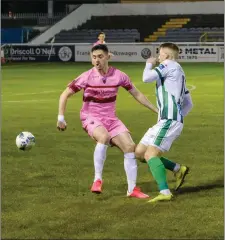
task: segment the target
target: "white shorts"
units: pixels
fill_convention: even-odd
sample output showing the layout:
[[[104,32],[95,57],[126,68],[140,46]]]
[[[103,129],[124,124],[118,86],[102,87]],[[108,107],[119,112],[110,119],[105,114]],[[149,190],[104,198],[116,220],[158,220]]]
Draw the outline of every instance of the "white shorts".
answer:
[[[148,129],[148,130],[143,137],[140,142],[141,143],[146,146],[150,146],[148,145],[154,146],[160,149],[162,152],[169,151],[170,148],[174,140],[181,134],[183,127],[183,123],[177,121],[164,119],[166,120],[161,120],[155,125],[151,128]]]

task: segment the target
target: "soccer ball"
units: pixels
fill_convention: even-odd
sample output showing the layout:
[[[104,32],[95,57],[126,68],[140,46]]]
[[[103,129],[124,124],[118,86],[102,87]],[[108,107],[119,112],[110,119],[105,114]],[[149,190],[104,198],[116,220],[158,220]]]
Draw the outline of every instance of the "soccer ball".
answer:
[[[18,149],[25,151],[30,150],[35,144],[35,138],[33,134],[29,132],[21,132],[16,138],[16,145]]]

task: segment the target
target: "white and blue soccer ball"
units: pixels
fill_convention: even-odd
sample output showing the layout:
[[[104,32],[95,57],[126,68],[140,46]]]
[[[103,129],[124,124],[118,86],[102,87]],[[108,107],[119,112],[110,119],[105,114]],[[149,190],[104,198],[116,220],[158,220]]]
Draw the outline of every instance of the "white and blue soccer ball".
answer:
[[[25,151],[30,150],[35,144],[35,138],[33,134],[29,132],[21,132],[16,138],[16,145],[18,149]]]

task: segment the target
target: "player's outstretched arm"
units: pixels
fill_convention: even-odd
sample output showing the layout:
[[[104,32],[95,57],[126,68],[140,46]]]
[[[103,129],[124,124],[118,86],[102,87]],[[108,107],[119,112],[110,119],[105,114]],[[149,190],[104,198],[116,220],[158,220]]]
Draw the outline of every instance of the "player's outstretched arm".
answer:
[[[137,101],[149,109],[158,114],[158,108],[153,105],[146,97],[143,93],[140,92],[137,88],[133,87],[129,92]]]
[[[58,119],[57,124],[57,128],[59,131],[63,131],[66,130],[66,122],[64,118],[64,116],[66,108],[68,98],[74,94],[74,92],[71,88],[67,87],[60,96],[59,102]]]

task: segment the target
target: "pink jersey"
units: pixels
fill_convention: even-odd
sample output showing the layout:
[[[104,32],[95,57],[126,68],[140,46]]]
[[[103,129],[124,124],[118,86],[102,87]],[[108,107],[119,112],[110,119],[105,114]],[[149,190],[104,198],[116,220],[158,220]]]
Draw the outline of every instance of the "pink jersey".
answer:
[[[124,73],[114,67],[110,67],[107,74],[103,76],[98,72],[96,68],[93,68],[86,72],[82,74],[67,86],[75,92],[81,91],[79,90],[84,89],[83,98],[83,104],[80,114],[81,120],[85,120],[89,116],[101,118],[112,118],[116,117],[116,101],[118,90],[120,86],[124,88],[129,91],[134,87],[128,76]]]
[[[105,40],[103,43],[100,42],[102,41],[99,40],[93,44],[93,46],[97,45],[102,44],[106,44]]]

